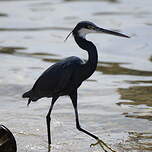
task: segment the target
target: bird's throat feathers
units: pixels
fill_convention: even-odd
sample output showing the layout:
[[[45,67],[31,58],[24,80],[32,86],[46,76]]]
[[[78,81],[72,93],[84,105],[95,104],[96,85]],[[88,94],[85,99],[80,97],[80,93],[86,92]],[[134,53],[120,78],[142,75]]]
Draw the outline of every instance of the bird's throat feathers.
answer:
[[[94,32],[90,30],[85,28],[83,28],[79,30],[78,33],[79,37],[84,38],[82,39],[86,39],[86,35],[89,33],[93,33]]]

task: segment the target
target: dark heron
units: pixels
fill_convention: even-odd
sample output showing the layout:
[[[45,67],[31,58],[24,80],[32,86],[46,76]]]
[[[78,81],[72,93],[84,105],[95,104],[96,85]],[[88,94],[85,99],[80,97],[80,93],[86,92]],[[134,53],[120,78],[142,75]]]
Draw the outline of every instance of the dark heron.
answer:
[[[73,35],[75,40],[79,47],[88,52],[88,60],[84,63],[80,58],[73,56],[56,63],[47,69],[38,79],[31,90],[23,94],[23,98],[29,98],[28,101],[28,105],[29,105],[31,101],[36,101],[41,98],[46,97],[50,98],[52,96],[52,100],[50,108],[46,117],[47,126],[48,138],[48,146],[50,147],[51,143],[51,138],[50,123],[51,117],[50,117],[53,106],[57,99],[61,96],[63,96],[68,95],[72,101],[73,106],[75,111],[76,123],[76,127],[78,130],[83,132],[95,139],[97,140],[97,144],[91,144],[92,146],[95,145],[99,144],[103,149],[105,151],[105,147],[109,149],[114,152],[109,146],[101,140],[95,135],[84,129],[80,126],[78,113],[77,106],[77,90],[83,81],[90,77],[94,72],[96,69],[97,64],[98,60],[98,56],[96,46],[90,41],[86,40],[86,34],[91,33],[102,33],[109,34],[122,37],[129,38],[129,37],[123,34],[117,32],[104,29],[97,26],[93,23],[88,21],[80,21],[72,31],[67,37],[66,40],[71,34]],[[50,148],[49,149],[50,152]]]

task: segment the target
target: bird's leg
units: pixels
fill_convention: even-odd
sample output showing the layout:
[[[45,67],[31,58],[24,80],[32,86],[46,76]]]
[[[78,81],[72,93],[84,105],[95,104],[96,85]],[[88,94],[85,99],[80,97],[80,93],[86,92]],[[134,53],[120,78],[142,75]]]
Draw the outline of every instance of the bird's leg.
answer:
[[[53,97],[52,100],[51,105],[46,117],[47,126],[48,140],[48,152],[50,152],[51,138],[50,124],[51,119],[50,114],[51,116],[51,112],[53,108],[53,106],[58,97]]]
[[[97,140],[97,143],[89,145],[91,146],[89,147],[94,146],[95,146],[99,144],[102,149],[106,152],[108,151],[104,148],[106,148],[110,150],[112,152],[117,152],[115,151],[104,142],[98,138],[98,137],[91,133],[87,131],[82,128],[81,127],[79,123],[79,120],[77,106],[77,90],[75,91],[74,92],[70,94],[70,97],[72,101],[75,112],[76,120],[76,126],[78,130],[83,132],[87,134]]]
[[[98,140],[98,137],[87,131],[82,128],[81,127],[79,123],[79,120],[77,108],[77,90],[75,91],[74,92],[70,94],[70,97],[72,101],[75,112],[76,122],[76,126],[78,130],[83,132],[87,134],[97,140]]]

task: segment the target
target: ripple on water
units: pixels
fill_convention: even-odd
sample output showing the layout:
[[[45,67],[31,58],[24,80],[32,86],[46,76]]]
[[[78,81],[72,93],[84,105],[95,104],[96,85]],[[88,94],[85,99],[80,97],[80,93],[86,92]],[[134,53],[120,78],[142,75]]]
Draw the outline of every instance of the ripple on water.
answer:
[[[119,11],[121,12],[98,12],[93,14],[96,16],[101,16],[99,15],[104,16],[102,15],[107,16],[120,16],[123,15],[121,16],[130,15],[132,16],[133,15],[136,16],[147,15],[151,12],[125,12]]]
[[[131,112],[125,112],[122,114],[129,118],[143,119],[147,120],[152,121],[152,89],[152,85],[149,86],[134,86],[127,88],[119,88],[118,91],[119,92],[121,96],[120,99],[125,101],[121,101],[116,104],[121,105],[127,105],[139,107],[135,110]],[[136,81],[135,80],[134,84],[143,83],[144,81]],[[152,84],[151,81],[145,81],[145,82],[145,83],[150,82],[150,84]]]
[[[125,143],[120,143],[119,146],[120,147],[122,148],[123,152],[128,152],[132,151],[135,152],[133,151],[143,152],[148,151],[146,152],[150,151],[148,152],[152,151],[152,133],[150,132],[128,132],[129,135],[127,141],[126,139]]]
[[[152,57],[149,58],[148,50],[151,50],[150,37],[151,32],[149,29],[151,26],[151,15],[150,0],[140,1],[136,0],[132,1],[118,0],[82,0],[66,0],[53,1],[33,0],[9,0],[5,2],[1,1],[4,5],[0,5],[1,11],[0,15],[1,25],[0,29],[1,37],[0,56],[4,57],[3,64],[6,60],[6,66],[1,66],[0,86],[1,122],[8,125],[13,131],[17,140],[19,152],[24,152],[28,151],[33,152],[41,151],[39,152],[47,151],[47,136],[45,122],[45,116],[50,104],[50,99],[41,99],[42,102],[32,103],[28,109],[26,105],[27,100],[20,98],[24,91],[30,89],[38,76],[50,63],[61,61],[63,56],[68,56],[79,52],[75,48],[67,55],[68,49],[75,45],[72,41],[65,46],[53,42],[54,36],[57,32],[59,40],[67,31],[71,31],[73,26],[81,19],[94,20],[98,25],[109,26],[122,29],[128,33],[134,33],[135,36],[129,42],[125,40],[125,46],[120,45],[117,49],[124,47],[125,52],[104,52],[103,57],[106,62],[98,62],[97,71],[93,76],[94,81],[89,80],[82,85],[79,92],[79,103],[80,117],[83,127],[98,135],[112,144],[114,149],[118,147],[122,152],[139,152],[152,151],[152,136],[151,132],[152,110],[152,98],[151,94],[152,90],[151,71],[141,70],[136,69],[135,62],[140,66],[139,61],[147,61],[152,62]],[[88,148],[92,139],[75,129],[75,121],[73,109],[71,102],[66,103],[67,98],[60,98],[61,102],[53,109],[56,114],[51,116],[54,120],[52,122],[53,148],[53,152],[58,151],[73,151],[100,151],[100,149],[96,150]],[[112,45],[116,43],[112,37],[102,39],[97,37],[97,40],[106,46],[108,51]],[[19,79],[13,79],[18,75],[24,76],[19,85]],[[54,48],[48,53],[47,48]],[[48,36],[52,31],[52,39]],[[134,60],[129,60],[132,55]],[[41,65],[46,65],[43,70]],[[10,9],[3,6],[11,6]],[[42,50],[38,47],[42,44]],[[113,60],[113,56],[119,58]],[[22,64],[23,59],[27,61]],[[62,49],[62,53],[57,51]],[[128,63],[130,68],[126,68]],[[7,80],[12,78],[12,82]],[[149,39],[149,45],[146,44]],[[34,75],[28,75],[33,72]],[[20,69],[19,73],[15,72]],[[47,50],[43,49],[43,45]],[[115,90],[119,88],[117,93]],[[122,139],[122,143],[118,144]],[[123,61],[122,56],[125,56]],[[146,68],[147,62],[144,65]],[[37,67],[37,70],[32,70]],[[124,139],[124,134],[127,134]],[[34,52],[31,50],[38,50]],[[134,57],[135,53],[137,57]]]
[[[119,94],[120,92],[121,98],[121,99],[126,100],[131,100],[131,102],[119,102],[119,104],[137,105],[141,105],[142,104],[146,105],[150,107],[152,107],[152,86],[135,86],[127,88],[122,88],[118,89]]]
[[[118,0],[94,0],[97,1],[104,1],[114,3],[118,2]],[[86,0],[63,0],[68,2],[75,1],[86,1]],[[87,0],[87,3],[88,2],[92,0]]]
[[[31,53],[24,51],[23,53],[23,49],[24,50],[28,49],[24,47],[12,47],[14,46],[10,47],[1,47],[0,45],[0,54],[10,54],[20,56],[24,56],[36,58],[41,57],[41,58],[45,56],[58,56],[56,54],[44,52],[45,51],[41,52],[37,52]],[[21,51],[22,50],[22,53]]]
[[[150,71],[146,71],[131,69],[121,66],[121,65],[126,64],[128,63],[105,62],[99,61],[97,66],[96,71],[101,72],[105,74],[112,75],[126,75],[143,76],[152,76],[152,72]],[[26,48],[22,47],[0,47],[0,53],[6,54],[10,54],[23,56],[27,56],[35,58],[39,58],[43,60],[44,61],[53,63],[62,60],[61,58],[55,58],[55,56],[59,56],[58,55],[51,53],[43,52],[39,52],[31,53],[24,51],[25,52],[18,51],[21,50],[26,50]],[[47,58],[43,56],[53,56],[53,58]],[[152,60],[151,57],[150,60]]]
[[[8,15],[4,13],[0,13],[0,17],[8,17]]]
[[[109,63],[107,62],[103,62],[103,64],[98,64],[97,69],[95,70],[103,72],[104,74],[113,75],[127,75],[142,76],[152,76],[152,72],[150,71],[146,71],[131,69],[124,67],[120,66],[123,64],[121,63],[115,63],[109,62]],[[108,66],[103,66],[106,65]]]
[[[38,28],[34,27],[29,27],[31,28],[0,28],[0,31],[17,31],[15,32],[20,31],[45,31],[52,30],[56,30],[59,31],[57,30],[61,31],[63,30],[64,31],[70,31],[73,29],[66,27],[36,27]]]
[[[151,55],[150,60],[152,63],[152,57]]]

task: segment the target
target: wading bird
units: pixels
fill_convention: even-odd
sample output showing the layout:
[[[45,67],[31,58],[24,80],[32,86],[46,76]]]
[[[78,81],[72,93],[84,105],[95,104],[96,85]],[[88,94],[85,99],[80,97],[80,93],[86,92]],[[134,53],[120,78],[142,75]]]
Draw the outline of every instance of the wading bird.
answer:
[[[45,97],[52,98],[52,100],[50,108],[46,117],[47,126],[48,140],[48,144],[49,150],[47,151],[50,151],[51,139],[50,122],[51,118],[51,112],[54,104],[59,97],[67,95],[71,98],[72,102],[75,112],[76,123],[76,127],[78,130],[83,132],[95,139],[97,140],[97,144],[90,144],[93,146],[99,144],[103,149],[106,152],[106,151],[105,147],[110,150],[114,152],[114,150],[112,149],[95,135],[84,129],[80,126],[77,107],[77,90],[83,81],[90,77],[94,72],[96,69],[97,64],[98,60],[98,56],[96,46],[90,41],[86,40],[85,36],[89,33],[99,33],[103,34],[104,33],[122,37],[130,38],[129,37],[123,34],[116,32],[104,29],[97,26],[93,23],[88,21],[80,21],[75,27],[65,40],[72,34],[75,40],[79,47],[88,52],[88,60],[84,63],[80,58],[73,56],[56,63],[48,68],[38,79],[31,90],[23,94],[23,98],[29,98],[28,101],[28,105],[29,105],[31,101],[36,101],[41,98]]]

